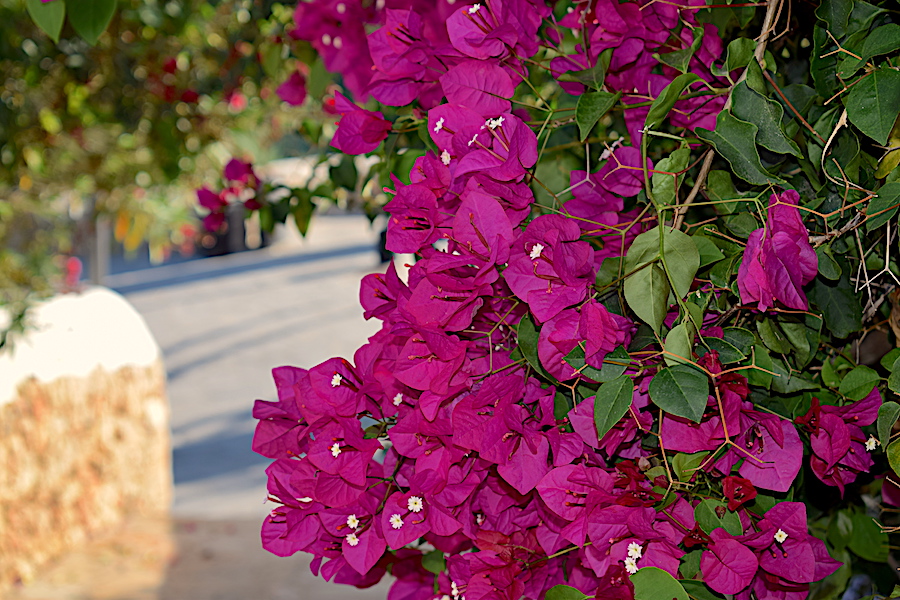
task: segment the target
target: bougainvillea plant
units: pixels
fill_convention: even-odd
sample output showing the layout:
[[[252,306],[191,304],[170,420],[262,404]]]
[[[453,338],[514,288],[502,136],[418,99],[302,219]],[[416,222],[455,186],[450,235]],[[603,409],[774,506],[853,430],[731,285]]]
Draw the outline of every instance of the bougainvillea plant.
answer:
[[[900,386],[900,305],[896,256],[900,149],[900,27],[896,7],[851,0],[709,4],[699,0],[595,0],[547,3],[541,0],[405,1],[318,0],[298,4],[293,37],[341,76],[323,103],[339,118],[332,146],[348,154],[375,153],[386,166],[372,175],[390,197],[387,249],[417,256],[413,264],[364,277],[359,297],[366,316],[383,325],[351,359],[335,358],[311,368],[275,368],[277,402],[257,401],[254,450],[275,460],[267,470],[271,513],[262,526],[263,547],[278,555],[313,554],[312,571],[338,583],[367,588],[390,574],[390,600],[734,598],[740,600],[853,598],[892,591],[897,579],[889,544],[900,495],[891,467],[900,457],[892,432],[900,407],[891,399]],[[389,173],[397,155],[414,155],[412,171]]]

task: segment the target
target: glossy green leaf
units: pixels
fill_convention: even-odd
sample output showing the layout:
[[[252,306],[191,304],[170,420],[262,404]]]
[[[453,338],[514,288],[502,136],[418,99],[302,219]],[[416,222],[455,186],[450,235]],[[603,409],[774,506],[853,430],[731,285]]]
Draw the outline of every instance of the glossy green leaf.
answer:
[[[692,27],[693,36],[693,40],[690,46],[682,49],[661,54],[657,53],[652,54],[658,61],[675,69],[682,73],[686,72],[691,59],[699,48],[702,42],[704,31],[702,27]]]
[[[36,25],[55,42],[59,42],[59,38],[65,18],[66,6],[64,0],[57,0],[45,3],[40,0],[26,0],[26,7],[29,14]]]
[[[900,110],[900,72],[887,68],[880,68],[865,76],[851,88],[849,92],[842,96],[850,122],[881,145],[885,144]]]
[[[642,265],[660,258],[660,237],[662,234],[663,240],[662,246],[664,250],[670,278],[676,294],[682,298],[689,292],[700,263],[699,253],[691,237],[678,230],[670,230],[665,227],[656,227],[636,237],[626,255],[625,268],[626,272],[630,272]]]
[[[658,332],[666,315],[668,306],[668,298],[671,288],[664,271],[656,262],[627,277],[624,283],[624,296],[629,306],[639,318],[652,327],[654,331]]]
[[[652,103],[645,121],[645,126],[650,129],[654,129],[660,125],[674,106],[685,89],[691,84],[701,79],[695,74],[691,73],[687,73],[678,76],[670,83],[666,86],[657,98]]]
[[[705,410],[709,394],[709,383],[708,378],[704,373],[693,367],[686,365],[677,365],[660,370],[650,383],[649,392],[651,400],[665,412],[699,422]]]
[[[588,92],[581,95],[578,100],[576,108],[576,122],[578,126],[581,140],[586,140],[591,131],[598,121],[612,108],[622,95],[621,92],[613,93],[602,91],[597,92]]]
[[[819,6],[816,10],[816,16],[826,23],[828,29],[835,38],[840,38],[845,34],[848,22],[853,6],[853,0],[822,0]]]
[[[717,117],[716,128],[712,131],[699,127],[695,130],[698,137],[710,143],[731,165],[734,173],[749,183],[759,185],[770,184],[784,184],[783,180],[767,172],[762,166],[755,142],[758,130],[756,125],[736,118],[729,111],[721,111]]]
[[[656,567],[643,567],[629,577],[634,587],[634,600],[689,600],[689,596],[680,583],[667,572]]]
[[[727,503],[714,499],[705,499],[699,503],[695,509],[695,518],[702,530],[708,534],[715,528],[721,527],[731,534],[737,536],[743,533],[741,523],[738,514],[727,510]]]
[[[877,190],[877,196],[870,201],[866,210],[867,219],[866,224],[867,231],[871,231],[883,225],[894,217],[897,213],[900,202],[900,182],[894,182],[892,183],[887,183]]]
[[[791,154],[800,158],[801,152],[795,142],[787,137],[782,128],[783,110],[781,104],[769,99],[750,88],[746,82],[740,82],[734,87],[732,97],[733,101],[732,112],[738,119],[754,124],[758,129],[756,136],[757,144],[773,152],[781,154]]]
[[[681,148],[674,151],[667,157],[658,162],[654,167],[654,172],[651,177],[651,184],[654,198],[659,204],[666,205],[674,204],[677,196],[677,191],[686,176],[683,172],[688,166],[690,159],[690,148]]]
[[[617,378],[601,385],[596,394],[594,405],[594,419],[599,439],[603,438],[608,432],[627,412],[632,403],[634,383],[628,375],[622,375]]]
[[[602,368],[599,371],[589,366],[588,369],[593,369],[588,376],[592,379],[599,382],[606,382],[611,381],[622,375],[632,361],[630,356],[623,346],[619,346],[604,357]]]
[[[893,425],[900,416],[900,404],[890,401],[885,403],[878,409],[877,426],[878,438],[882,448],[887,448],[889,443]]]
[[[520,350],[532,368],[549,380],[556,381],[544,368],[541,364],[538,355],[537,349],[539,334],[539,330],[536,326],[530,315],[526,314],[521,318],[517,331],[517,342]]]
[[[549,589],[546,593],[545,600],[583,600],[588,597],[577,589],[570,586],[560,584]]]
[[[866,38],[858,59],[848,55],[840,67],[840,77],[848,78],[855,74],[867,61],[877,56],[892,53],[900,49],[900,25],[889,23],[872,30]]]
[[[726,54],[726,58],[722,68],[712,66],[711,71],[718,76],[727,76],[733,71],[747,67],[754,55],[756,45],[755,41],[749,38],[738,38],[728,43]]]
[[[861,365],[855,368],[845,375],[840,385],[839,392],[843,395],[853,400],[860,400],[869,394],[875,386],[881,379],[877,372],[867,366]]]
[[[106,29],[114,16],[117,6],[116,0],[66,0],[69,21],[76,32],[87,42],[92,46],[96,44],[100,36]]]
[[[888,380],[888,388],[894,392],[900,394],[900,358],[897,358],[891,367],[891,371]]]
[[[696,473],[696,471],[703,463],[703,462],[709,454],[708,450],[689,454],[685,453],[677,453],[671,460],[672,468],[676,477],[680,481],[687,482],[691,480]]]
[[[664,348],[667,354],[664,355],[664,359],[667,365],[683,364],[692,360],[694,338],[696,331],[693,323],[687,322],[683,322],[671,329],[666,336],[664,344]]]

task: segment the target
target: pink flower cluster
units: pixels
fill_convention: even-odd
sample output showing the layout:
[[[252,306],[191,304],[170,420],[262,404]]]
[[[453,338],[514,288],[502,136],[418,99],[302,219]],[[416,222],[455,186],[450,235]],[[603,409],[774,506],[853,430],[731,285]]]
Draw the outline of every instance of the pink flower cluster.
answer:
[[[261,182],[250,163],[237,159],[230,159],[223,171],[223,177],[228,186],[217,193],[206,186],[197,190],[198,204],[209,211],[203,218],[204,227],[209,231],[218,231],[226,219],[226,211],[229,205],[241,202],[247,210],[258,210],[261,205],[259,198]]]
[[[418,255],[404,279],[394,269],[362,279],[360,298],[366,317],[382,320],[382,328],[349,360],[334,358],[310,369],[276,368],[277,402],[256,401],[254,450],[270,458],[268,492],[276,506],[263,524],[263,546],[282,557],[301,551],[314,554],[313,571],[332,581],[371,587],[389,571],[395,579],[388,599],[538,599],[562,582],[596,598],[633,599],[629,575],[650,565],[682,578],[686,551],[699,549],[702,579],[712,590],[738,598],[802,599],[810,585],[838,568],[822,541],[808,533],[804,504],[783,501],[767,511],[752,502],[759,492],[787,492],[800,471],[804,450],[795,424],[753,406],[745,376],[724,370],[714,350],[698,361],[715,383],[699,423],[662,412],[649,400],[649,383],[661,365],[659,355],[634,356],[625,373],[632,388],[630,409],[606,434],[597,435],[594,395],[568,409],[577,382],[595,383],[565,360],[579,346],[588,365],[600,370],[608,354],[631,341],[637,324],[597,301],[594,284],[604,258],[623,256],[640,227],[620,236],[619,230],[639,217],[622,209],[642,189],[642,153],[630,144],[613,149],[598,172],[572,172],[572,197],[559,212],[530,218],[535,199],[529,183],[538,155],[537,135],[528,112],[514,107],[511,101],[539,44],[558,46],[566,28],[590,42],[548,66],[556,76],[590,67],[604,50],[613,49],[605,89],[624,92],[632,103],[654,98],[678,72],[668,67],[653,75],[651,53],[681,50],[706,32],[690,67],[715,86],[708,67],[723,51],[715,28],[696,26],[692,10],[660,2],[583,1],[562,21],[553,23],[549,6],[536,0],[493,0],[469,4],[388,1],[380,12],[357,0],[326,0],[298,5],[296,37],[309,40],[358,97],[368,92],[385,105],[418,103],[437,151],[418,158],[406,185],[396,180],[389,205],[387,250]],[[878,397],[836,411],[822,407],[804,423],[812,433],[815,474],[842,487],[869,465],[849,457]],[[803,223],[788,213],[776,226],[751,238],[740,280],[742,296],[764,310],[775,301],[792,306],[765,257],[791,245],[806,260]],[[708,453],[700,468],[723,510],[736,516],[739,531],[703,530],[695,514],[701,498],[671,484],[673,475],[651,465],[677,453]],[[336,106],[342,117],[333,145],[349,153],[372,151],[387,134],[391,123],[338,95]],[[679,127],[710,126],[723,102],[699,96],[678,101],[672,123]],[[518,329],[532,322],[540,328],[536,350],[544,375],[527,365]],[[633,143],[640,138],[647,107],[634,107],[624,112]],[[796,293],[807,279],[804,263],[785,266]],[[709,326],[702,335],[721,338],[723,330]],[[583,93],[578,83],[561,82],[570,93]],[[365,37],[363,22],[383,25]],[[695,26],[673,36],[679,21]],[[854,425],[845,419],[850,413],[866,415]],[[657,431],[658,447],[643,443]],[[797,203],[789,191],[781,204]]]

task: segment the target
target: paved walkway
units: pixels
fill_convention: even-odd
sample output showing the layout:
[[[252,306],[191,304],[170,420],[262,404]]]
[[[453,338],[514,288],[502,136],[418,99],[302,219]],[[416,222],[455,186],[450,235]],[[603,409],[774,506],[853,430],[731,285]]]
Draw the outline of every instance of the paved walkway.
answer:
[[[335,355],[352,358],[353,352],[379,327],[377,322],[364,322],[358,302],[359,279],[380,268],[375,246],[379,234],[362,216],[326,216],[315,219],[307,241],[290,234],[266,249],[112,276],[107,284],[125,294],[147,321],[162,348],[169,376],[175,492],[171,523],[138,522],[59,561],[37,582],[14,593],[15,600],[105,599],[110,600],[308,600],[331,598],[384,599],[385,585],[366,591],[329,584],[310,575],[305,557],[279,559],[261,550],[258,529],[271,505],[265,505],[265,468],[270,461],[251,452],[250,445],[255,423],[250,414],[254,399],[275,399],[270,369],[285,364],[309,367]]]

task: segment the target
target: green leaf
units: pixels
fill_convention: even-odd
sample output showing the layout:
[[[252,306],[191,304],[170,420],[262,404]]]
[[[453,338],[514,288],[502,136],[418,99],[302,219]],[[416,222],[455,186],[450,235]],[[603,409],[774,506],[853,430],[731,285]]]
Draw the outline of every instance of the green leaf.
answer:
[[[701,529],[707,533],[711,533],[713,529],[721,527],[731,534],[736,536],[741,535],[743,531],[738,514],[727,510],[727,504],[719,500],[713,499],[705,499],[699,503],[695,509],[695,518]]]
[[[546,593],[545,600],[583,600],[588,597],[583,593],[575,588],[560,584],[549,589]]]
[[[881,145],[885,145],[900,110],[900,72],[887,68],[881,68],[873,71],[858,81],[843,98],[850,122]]]
[[[815,13],[818,18],[826,23],[829,30],[835,38],[841,38],[845,33],[848,22],[853,6],[853,0],[822,0],[820,6],[816,9]]]
[[[900,439],[896,439],[888,445],[886,452],[890,466],[894,473],[900,475]]]
[[[900,182],[894,182],[892,183],[887,183],[877,190],[877,196],[870,201],[867,207],[866,212],[867,217],[866,224],[867,231],[871,231],[879,227],[894,217],[900,205]]]
[[[693,367],[686,365],[677,365],[660,370],[650,383],[649,394],[654,403],[663,410],[671,414],[699,422],[705,410],[709,394],[709,382],[707,376],[702,372]]]
[[[752,348],[756,340],[756,336],[749,330],[739,327],[728,327],[723,329],[724,339],[740,351],[744,356],[749,356]]]
[[[873,29],[866,38],[858,59],[848,56],[842,65],[839,73],[841,77],[845,79],[850,77],[869,60],[876,56],[893,53],[900,48],[900,25],[889,23]]]
[[[307,190],[301,190],[305,193],[299,193],[296,198],[297,203],[291,210],[297,228],[300,234],[305,237],[307,233],[313,215],[315,210],[315,204],[313,203]]]
[[[613,93],[602,91],[597,92],[587,92],[579,97],[576,108],[576,121],[578,125],[580,134],[580,140],[583,141],[588,137],[591,131],[598,121],[612,108],[622,95],[621,92]]]
[[[593,67],[581,71],[567,72],[558,77],[559,81],[577,82],[598,91],[602,90],[606,72],[610,63],[613,48],[609,48],[600,53],[597,61]]]
[[[894,348],[885,354],[879,361],[881,366],[887,370],[891,371],[895,362],[900,356],[900,348]]]
[[[772,390],[780,394],[790,394],[809,389],[815,389],[819,387],[812,382],[798,375],[796,371],[789,371],[780,359],[772,359],[772,365],[771,370],[778,375],[772,379]]]
[[[727,341],[719,338],[711,337],[703,337],[704,341],[710,348],[718,353],[720,361],[724,364],[729,364],[739,362],[745,359],[746,355],[733,345]]]
[[[677,195],[677,191],[684,179],[684,171],[688,166],[690,159],[690,148],[679,148],[657,163],[654,167],[654,172],[651,177],[653,196],[658,203],[665,205],[670,205],[674,203]]]
[[[658,61],[675,69],[682,73],[686,73],[691,59],[701,44],[705,30],[701,27],[692,27],[693,39],[691,46],[683,49],[662,54],[654,53],[653,55]]]
[[[747,67],[754,55],[756,44],[754,40],[747,38],[737,38],[728,44],[725,61],[722,68],[711,66],[712,73],[717,76],[728,76],[733,71]]]
[[[776,322],[770,319],[762,319],[756,322],[758,332],[764,344],[775,353],[782,354],[788,354],[791,350],[791,346],[783,331],[778,326]]]
[[[890,401],[885,403],[878,409],[877,426],[878,437],[882,448],[887,448],[889,443],[893,425],[900,416],[900,404]]]
[[[718,114],[715,131],[711,131],[699,127],[695,129],[697,136],[713,145],[717,152],[730,163],[735,174],[751,184],[759,185],[770,184],[784,184],[783,180],[767,172],[762,166],[755,142],[758,129],[756,125],[736,118],[729,111],[723,111]]]
[[[881,379],[877,372],[866,366],[861,365],[856,367],[847,374],[842,381],[839,388],[839,393],[853,400],[860,400],[867,396]]]
[[[657,260],[660,256],[660,236],[664,237],[662,245],[666,256],[666,262],[669,269],[669,277],[676,294],[681,298],[687,295],[700,264],[700,256],[692,238],[679,230],[669,230],[665,227],[661,228],[658,226],[637,236],[626,254],[625,267],[626,272],[630,272],[647,263]]]
[[[667,572],[656,567],[643,567],[629,577],[634,587],[634,600],[689,600],[689,596],[681,584]]]
[[[677,453],[671,460],[672,468],[678,480],[684,482],[689,482],[693,477],[698,469],[709,454],[708,450],[690,454],[684,453]]]
[[[857,511],[852,516],[853,534],[848,541],[848,548],[863,559],[878,563],[882,563],[887,560],[888,552],[888,535],[882,532],[875,520],[864,512]]]
[[[756,140],[757,144],[773,152],[781,154],[791,154],[800,158],[801,154],[799,147],[782,131],[783,108],[778,102],[771,100],[751,89],[746,82],[742,81],[734,87],[732,112],[738,119],[751,123],[757,127]]]
[[[665,87],[658,97],[652,103],[645,121],[646,128],[653,129],[660,125],[674,106],[685,89],[691,84],[701,79],[695,74],[691,73],[687,73],[678,76],[669,84]]]
[[[664,349],[668,353],[664,355],[664,359],[667,365],[683,364],[692,361],[694,338],[696,331],[693,323],[687,322],[683,322],[671,329],[666,336],[664,344]]]
[[[45,3],[40,0],[26,0],[26,7],[29,14],[36,25],[49,37],[55,42],[58,42],[64,21],[66,8],[64,0],[57,0]]]
[[[422,566],[425,570],[435,574],[440,574],[445,570],[446,566],[444,554],[441,550],[434,550],[423,555],[422,560]]]
[[[825,28],[817,25],[813,29],[813,51],[810,57],[810,70],[816,91],[822,97],[829,98],[841,88],[840,84],[835,76],[838,60],[837,55],[829,52],[833,49],[833,43],[829,37]]]
[[[835,281],[839,279],[842,271],[840,265],[834,258],[832,254],[830,245],[822,245],[815,249],[818,260],[818,272],[824,277],[830,280]]]
[[[638,317],[652,327],[654,331],[658,332],[666,315],[668,306],[668,297],[671,290],[669,283],[664,271],[658,264],[654,263],[629,276],[624,283],[624,296],[629,306]]]
[[[720,249],[716,246],[714,242],[704,235],[695,234],[692,237],[700,256],[700,268],[703,268],[720,260],[724,259],[724,255]]]
[[[845,268],[844,273],[837,282],[829,282],[821,278],[816,278],[809,293],[809,299],[821,310],[824,315],[827,327],[836,338],[844,338],[862,328],[862,311],[858,299],[851,286]]]
[[[630,365],[632,361],[630,356],[623,346],[619,346],[604,357],[602,368],[597,372],[593,372],[589,377],[599,382],[609,382],[619,377],[626,369]]]
[[[66,0],[67,4],[69,21],[76,32],[90,45],[95,45],[111,21],[117,7],[117,0]]]
[[[601,385],[597,391],[594,404],[594,419],[598,435],[598,439],[602,439],[608,432],[627,412],[632,403],[634,383],[628,375],[622,375],[617,378]]]
[[[888,388],[896,393],[900,394],[900,358],[897,358],[891,367],[891,372],[888,378]]]
[[[709,588],[701,581],[688,579],[679,581],[692,600],[727,600],[731,600],[733,596],[725,596],[713,591]],[[697,551],[697,564],[699,572],[699,561],[702,551]],[[686,575],[682,569],[682,575]]]
[[[541,364],[538,355],[537,349],[539,334],[539,330],[529,314],[525,314],[520,321],[517,331],[517,340],[518,346],[523,355],[531,366],[539,373],[550,381],[556,381],[544,368]]]

